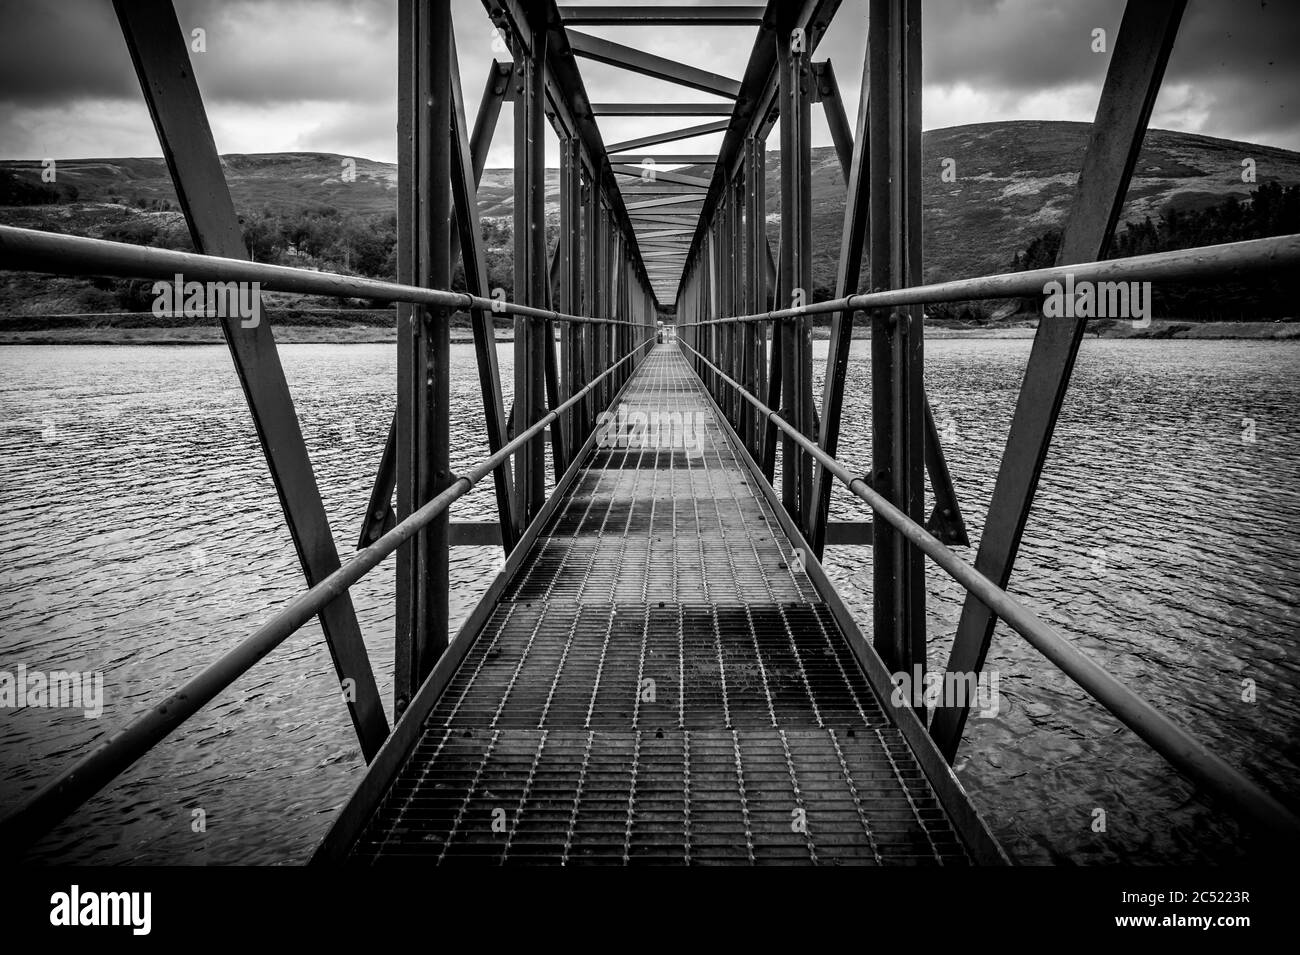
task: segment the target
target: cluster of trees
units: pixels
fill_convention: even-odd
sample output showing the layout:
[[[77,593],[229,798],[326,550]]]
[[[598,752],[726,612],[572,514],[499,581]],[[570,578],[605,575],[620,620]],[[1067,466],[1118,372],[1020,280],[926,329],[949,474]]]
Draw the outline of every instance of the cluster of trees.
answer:
[[[48,184],[32,181],[7,170],[0,170],[0,206],[19,206],[44,205],[76,201],[79,193],[77,187],[71,184]]]
[[[333,206],[318,206],[304,209],[286,210],[264,209],[260,214],[242,216],[243,235],[251,258],[261,262],[292,264],[306,263],[330,270],[388,279],[396,274],[396,214],[392,213],[366,216],[346,215]]]
[[[1126,224],[1113,238],[1107,258],[1117,258],[1290,234],[1300,232],[1300,185],[1285,186],[1273,181],[1257,187],[1244,202],[1235,195],[1201,210],[1169,210],[1158,218]],[[1290,317],[1296,313],[1296,302],[1285,291],[1281,277],[1263,277],[1242,282],[1220,282],[1201,284],[1153,283],[1153,308],[1156,316],[1221,320],[1252,320],[1267,317]],[[1029,243],[1012,261],[1014,270],[1029,270],[1054,266],[1061,242],[1060,230],[1050,230]],[[1025,309],[1037,309],[1038,300],[1025,300]]]
[[[361,214],[343,211],[331,205],[300,207],[267,206],[258,211],[245,211],[239,218],[248,255],[257,262],[303,266],[394,281],[397,275],[397,218],[395,213]],[[178,215],[148,215],[125,219],[107,226],[101,234],[107,240],[182,251],[195,251],[185,221]],[[513,295],[513,232],[510,217],[494,217],[481,220],[485,261],[490,289],[502,288],[508,297]],[[70,185],[43,185],[0,169],[0,205],[35,205],[76,201],[77,189]],[[104,279],[87,288],[82,308],[92,311],[148,309],[148,297],[142,284]],[[175,212],[176,206],[165,198],[108,194],[102,199],[150,213]],[[464,289],[463,270],[459,262],[453,262],[452,289]],[[554,246],[559,224],[547,221],[548,245]]]

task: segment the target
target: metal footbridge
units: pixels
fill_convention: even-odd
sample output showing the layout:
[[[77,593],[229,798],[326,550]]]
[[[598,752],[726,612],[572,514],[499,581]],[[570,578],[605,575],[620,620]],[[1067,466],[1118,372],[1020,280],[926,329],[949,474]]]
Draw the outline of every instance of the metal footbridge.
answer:
[[[0,226],[0,269],[164,280],[395,303],[397,332],[396,412],[385,434],[374,434],[375,477],[350,557],[340,558],[274,339],[274,308],[252,323],[215,308],[303,569],[302,593],[251,628],[248,637],[110,739],[97,741],[0,821],[0,852],[18,857],[312,619],[319,619],[366,768],[314,853],[315,862],[996,864],[1008,861],[952,772],[973,700],[946,688],[974,685],[1000,619],[1222,807],[1280,846],[1295,843],[1300,826],[1290,808],[1119,682],[1007,590],[1087,319],[1040,320],[980,538],[971,542],[925,390],[924,306],[935,303],[1042,296],[1049,282],[1218,281],[1282,274],[1300,265],[1300,235],[1115,259],[1106,258],[1184,8],[1182,0],[1130,0],[1115,41],[1055,267],[924,284],[921,242],[921,9],[919,0],[869,0],[864,22],[834,21],[868,36],[856,117],[850,119],[831,63],[815,54],[837,11],[836,0],[720,6],[580,6],[483,0],[506,61],[492,61],[476,114],[465,109],[449,0],[398,0],[397,281],[250,261],[180,24],[169,0],[116,0],[114,8],[197,251],[183,252]],[[476,193],[503,104],[510,102],[514,135],[513,290],[491,287]],[[833,294],[812,296],[811,114],[823,110],[847,188]],[[728,77],[585,32],[586,27],[729,28],[754,43],[742,78]],[[348,589],[390,556],[396,563],[393,699],[382,700]],[[927,668],[926,574],[950,574],[967,592],[936,707],[894,678]],[[499,546],[505,564],[474,611],[456,628],[449,617],[450,547]],[[691,90],[697,101],[617,102],[592,99],[577,64],[586,59]],[[870,549],[870,620],[854,620],[819,562],[828,544]],[[452,422],[450,329],[458,312],[473,328],[482,416]],[[870,434],[840,434],[854,323],[870,332]],[[466,427],[480,430],[491,453],[471,469],[452,471],[451,440]],[[495,521],[451,520],[456,503],[481,481],[493,485]],[[558,223],[547,241],[547,124],[558,139]],[[840,438],[870,439],[870,469],[854,473],[836,458]],[[814,398],[813,321],[830,324],[823,393]],[[513,389],[501,382],[496,322],[512,323]],[[837,483],[862,519],[831,519],[830,492]],[[631,117],[638,135],[607,145],[601,124]],[[779,196],[767,197],[768,138],[779,145]],[[708,135],[722,139],[716,152],[656,150]],[[706,119],[663,131],[640,121],[668,116]]]
[[[880,694],[889,680],[867,679],[862,662],[874,662],[862,636],[821,576],[803,568],[777,503],[676,346],[659,344],[646,358],[619,398],[626,417],[687,414],[704,424],[667,448],[589,448],[541,518],[539,532],[489,597],[491,610],[476,633],[464,633],[444,655],[427,690],[433,708],[377,804],[363,791],[345,809],[320,854],[364,863],[404,860],[546,863],[995,863],[1001,853],[910,710],[893,713]]]

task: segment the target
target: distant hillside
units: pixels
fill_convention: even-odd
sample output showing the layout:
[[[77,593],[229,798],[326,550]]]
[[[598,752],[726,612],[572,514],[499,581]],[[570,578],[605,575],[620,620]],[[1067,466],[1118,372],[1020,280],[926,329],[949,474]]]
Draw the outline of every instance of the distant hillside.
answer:
[[[1065,222],[1087,143],[1089,123],[1023,121],[969,125],[928,131],[922,135],[923,251],[925,280],[940,281],[1009,270],[1014,255],[1046,230]],[[1170,209],[1204,208],[1234,193],[1243,199],[1261,182],[1300,183],[1300,152],[1163,130],[1150,130],[1145,140],[1122,214],[1125,221],[1138,221]],[[814,276],[818,287],[832,286],[837,265],[845,196],[844,178],[832,147],[813,150]],[[774,249],[779,235],[779,153],[768,153],[766,182],[770,237]],[[1257,183],[1243,183],[1241,160],[1255,159]],[[956,182],[944,182],[941,176],[946,158],[955,160]]]
[[[1089,125],[1080,123],[1023,121],[971,125],[928,131],[923,136],[923,180],[925,278],[932,281],[1008,270],[1014,255],[1050,227],[1064,223],[1086,145]],[[1242,183],[1242,159],[1254,159],[1257,182],[1300,183],[1300,152],[1155,129],[1147,136],[1122,217],[1134,221],[1171,209],[1203,208],[1233,193],[1245,199],[1256,183]],[[344,181],[345,157],[315,152],[224,156],[223,161],[235,204],[242,215],[255,216],[272,211],[334,207],[344,214],[372,216],[396,210],[396,166],[356,158],[354,181]],[[76,202],[45,206],[0,207],[0,222],[97,236],[135,217],[160,217],[177,232],[175,196],[162,159],[60,160],[58,184],[76,187]],[[834,281],[844,202],[843,176],[832,148],[813,150],[814,280],[818,296],[828,294]],[[511,169],[487,169],[479,193],[481,216],[498,225],[508,225],[513,209]],[[779,230],[779,153],[767,153],[768,230],[775,248]],[[0,172],[39,185],[38,162],[0,162]],[[557,173],[549,169],[547,195],[552,220],[557,196]],[[943,182],[944,159],[955,160],[956,182]]]

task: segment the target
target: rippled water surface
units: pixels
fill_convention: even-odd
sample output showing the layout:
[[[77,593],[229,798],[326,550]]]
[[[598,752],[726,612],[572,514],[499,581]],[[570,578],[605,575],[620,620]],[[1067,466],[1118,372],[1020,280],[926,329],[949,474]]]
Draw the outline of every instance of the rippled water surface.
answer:
[[[1112,672],[1284,800],[1300,795],[1300,685],[1295,648],[1300,609],[1300,433],[1300,345],[1268,342],[1089,342],[1084,344],[1011,589]],[[106,683],[102,718],[54,709],[0,710],[0,810],[7,807],[238,642],[301,587],[296,558],[229,357],[221,347],[59,347],[0,347],[0,624],[0,670],[99,670]],[[40,845],[38,856],[56,861],[209,863],[303,861],[359,777],[362,765],[319,628],[313,623],[272,654]],[[998,673],[1001,707],[996,717],[971,720],[957,769],[1007,850],[1022,861],[1224,861],[1249,850],[1236,826],[1220,809],[1198,799],[1157,756],[1011,632],[999,626],[987,665]],[[393,405],[394,351],[387,345],[287,345],[280,349],[340,551],[351,551]],[[977,540],[1030,342],[985,340],[927,342],[927,382],[965,515]],[[393,563],[391,558],[354,588],[354,599],[384,700],[391,700]],[[454,346],[458,407],[453,456],[461,467],[485,455],[472,346]],[[840,457],[865,469],[870,439],[866,343],[855,343]],[[456,548],[452,560],[454,623],[466,616],[496,570],[496,553],[490,548]],[[870,619],[870,548],[832,548],[827,568],[860,622]],[[929,564],[931,664],[943,665],[960,610],[963,591]],[[457,518],[491,517],[491,488],[485,484],[455,508]],[[836,492],[835,509],[842,517],[864,518],[854,499]],[[503,383],[510,391],[510,348],[501,348]]]

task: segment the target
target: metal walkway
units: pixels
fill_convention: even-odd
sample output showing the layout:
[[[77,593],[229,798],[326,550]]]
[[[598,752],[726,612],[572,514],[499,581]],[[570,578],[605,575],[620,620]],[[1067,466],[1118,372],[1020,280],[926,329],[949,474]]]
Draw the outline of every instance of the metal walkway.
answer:
[[[398,5],[397,281],[251,261],[172,0],[130,0],[113,6],[184,213],[195,253],[0,226],[0,270],[207,283],[208,311],[219,318],[307,586],[241,641],[58,773],[0,821],[0,857],[18,857],[310,621],[317,618],[368,770],[314,855],[317,861],[644,862],[1007,862],[952,772],[979,677],[999,619],[1195,784],[1279,844],[1300,844],[1300,821],[1289,807],[1153,707],[1007,591],[1088,318],[1040,321],[975,552],[963,516],[924,383],[924,305],[1041,296],[1053,283],[1240,280],[1300,265],[1300,234],[1107,259],[1186,0],[1132,0],[1120,23],[1055,266],[917,285],[922,274],[921,0],[874,0],[842,29],[867,31],[856,123],[852,122],[829,59],[813,59],[840,0],[719,6],[483,2],[510,61],[492,60],[476,114],[464,99],[449,0],[402,0]],[[215,285],[396,303],[396,403],[352,554],[341,560],[267,314],[251,322],[231,313]],[[752,30],[753,48],[739,80],[572,28],[609,25],[691,30],[708,24]],[[513,121],[513,295],[492,288],[477,192],[504,102]],[[829,127],[846,190],[832,298],[814,295],[812,106]],[[920,697],[894,707],[890,670],[919,674],[928,657],[927,560],[967,592],[932,715]],[[451,317],[470,315],[488,457],[457,474],[453,468]],[[391,555],[395,560],[392,726],[349,590]],[[836,459],[855,321],[870,324],[870,467],[864,476]],[[507,564],[448,646],[451,547],[499,541]],[[826,543],[871,544],[872,635],[866,640],[818,563]],[[712,95],[716,101],[599,101],[587,93],[580,58]],[[678,447],[619,446],[596,418],[617,391],[627,427],[652,414],[687,415]],[[485,480],[494,483],[494,521],[451,521],[452,505]],[[507,415],[494,331],[499,317],[513,318],[513,410]],[[768,236],[767,143],[779,142],[780,239]],[[836,481],[861,503],[870,522],[830,522],[830,491]],[[830,327],[822,398],[815,401],[812,323],[819,315]],[[665,146],[721,133],[717,153],[644,151]],[[636,117],[720,117],[707,122],[651,132]],[[631,139],[606,143],[602,117],[630,117]],[[558,190],[547,186],[547,126],[559,141]],[[555,247],[547,245],[549,195],[559,199]],[[678,345],[643,349],[669,323]],[[449,290],[458,264],[466,290]]]
[[[699,862],[968,863],[972,856],[937,798],[915,754],[867,681],[843,631],[798,560],[772,506],[677,347],[660,344],[647,357],[621,397],[628,415],[682,413],[702,427],[677,432],[687,447],[653,450],[634,447],[589,450],[572,484],[475,638],[441,693],[415,747],[349,852],[355,861],[687,863]]]

